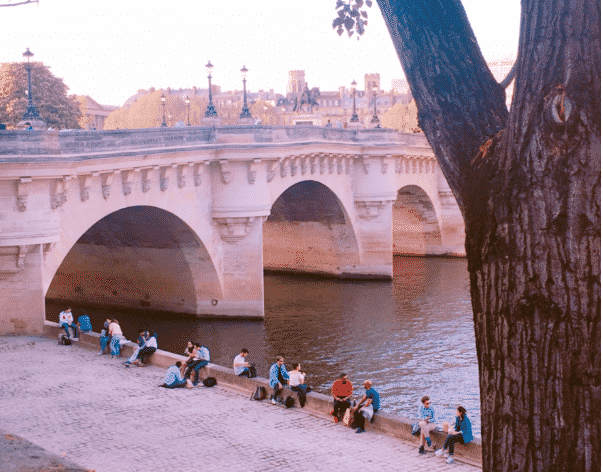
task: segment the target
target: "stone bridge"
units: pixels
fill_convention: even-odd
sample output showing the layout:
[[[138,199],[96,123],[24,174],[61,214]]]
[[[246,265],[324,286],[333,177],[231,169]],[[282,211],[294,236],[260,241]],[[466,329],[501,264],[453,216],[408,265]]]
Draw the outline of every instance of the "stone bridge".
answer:
[[[392,279],[392,254],[464,255],[464,227],[461,214],[424,136],[399,133],[388,129],[354,130],[307,127],[231,126],[98,131],[0,131],[0,333],[41,333],[47,299],[62,299],[93,305],[162,310],[206,316],[264,317],[263,269],[316,273],[341,278],[366,279]]]

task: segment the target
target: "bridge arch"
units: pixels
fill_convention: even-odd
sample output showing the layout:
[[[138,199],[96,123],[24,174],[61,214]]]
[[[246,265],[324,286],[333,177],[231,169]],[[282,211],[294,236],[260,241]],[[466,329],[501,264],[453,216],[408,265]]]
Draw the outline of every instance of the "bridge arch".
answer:
[[[435,255],[443,253],[441,232],[438,217],[435,206],[426,191],[416,185],[406,185],[398,190],[397,198],[392,207],[392,220],[393,254],[419,255]]]
[[[199,314],[201,302],[207,304],[213,299],[222,299],[222,285],[212,257],[196,231],[181,218],[173,213],[155,206],[137,205],[119,209],[97,217],[93,226],[84,224],[63,236],[61,261],[52,274],[46,294],[47,299],[63,299],[95,305],[149,309],[194,314]]]
[[[316,180],[303,180],[289,186],[272,197],[271,212],[263,226],[263,249],[265,269],[283,271],[321,274],[339,277],[346,277],[346,267],[359,263],[359,250],[355,229],[345,205],[335,191],[326,185]]]

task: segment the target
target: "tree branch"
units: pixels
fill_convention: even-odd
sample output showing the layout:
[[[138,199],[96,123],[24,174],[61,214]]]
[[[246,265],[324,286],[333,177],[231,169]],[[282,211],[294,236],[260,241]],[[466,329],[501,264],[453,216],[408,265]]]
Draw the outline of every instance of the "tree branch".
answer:
[[[468,193],[475,194],[477,184],[482,184],[475,173],[471,162],[485,142],[506,126],[508,114],[505,104],[504,88],[496,82],[485,62],[460,0],[377,0],[381,9],[419,111],[419,123],[435,153],[443,171],[465,217],[467,212]]]

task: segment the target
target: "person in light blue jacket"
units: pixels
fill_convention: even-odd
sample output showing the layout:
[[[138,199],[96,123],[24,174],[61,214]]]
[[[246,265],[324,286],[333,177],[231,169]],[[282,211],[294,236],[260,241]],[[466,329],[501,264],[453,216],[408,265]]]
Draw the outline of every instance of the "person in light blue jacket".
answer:
[[[449,464],[453,463],[454,447],[457,442],[464,444],[468,443],[473,439],[471,423],[466,414],[466,410],[463,406],[458,406],[456,414],[457,414],[454,429],[449,429],[448,435],[442,449],[436,450],[435,455],[440,456],[444,454],[444,450],[448,449],[449,455],[446,462]]]
[[[280,356],[277,358],[277,362],[273,364],[270,368],[269,375],[269,382],[271,387],[274,390],[270,400],[272,404],[277,404],[277,398],[280,394],[284,386],[288,384],[289,380],[289,375],[284,364],[284,357]]]

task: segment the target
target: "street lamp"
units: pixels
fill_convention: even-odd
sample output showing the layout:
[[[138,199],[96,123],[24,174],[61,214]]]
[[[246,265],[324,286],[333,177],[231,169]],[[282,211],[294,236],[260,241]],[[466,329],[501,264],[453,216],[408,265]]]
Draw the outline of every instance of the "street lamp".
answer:
[[[166,98],[164,94],[165,93],[162,93],[160,98],[162,107],[162,122],[161,127],[165,127],[167,126],[165,112]]]
[[[191,126],[190,119],[190,99],[187,95],[185,99],[185,100],[187,111],[187,126]]]
[[[34,54],[27,47],[26,50],[22,55],[27,59],[27,63],[25,65],[28,75],[28,104],[25,112],[21,120],[40,120],[39,114],[36,108],[33,104],[32,94],[31,73],[31,68],[30,59]]]
[[[377,82],[373,82],[372,87],[374,99],[374,114],[371,123],[375,123],[377,124],[376,128],[380,127],[379,123],[379,119],[377,115],[377,95],[378,87],[376,83]]]
[[[359,122],[359,118],[356,111],[356,90],[357,84],[355,80],[353,80],[351,84],[351,88],[353,96],[353,114],[350,120],[350,123],[357,123]]]
[[[240,115],[240,119],[252,118],[249,109],[247,105],[246,88],[246,78],[248,71],[248,70],[244,65],[242,69],[240,71],[243,79],[244,91],[244,101],[242,111]]]
[[[205,66],[208,74],[209,88],[209,102],[205,113],[205,117],[218,117],[217,113],[212,102],[212,95],[211,80],[212,76],[211,73],[214,67],[209,60]]]

